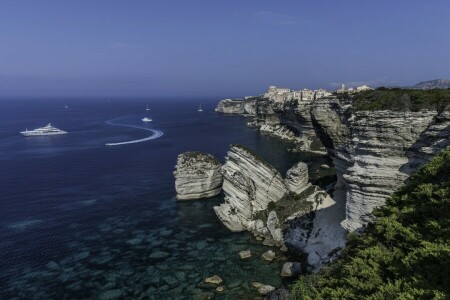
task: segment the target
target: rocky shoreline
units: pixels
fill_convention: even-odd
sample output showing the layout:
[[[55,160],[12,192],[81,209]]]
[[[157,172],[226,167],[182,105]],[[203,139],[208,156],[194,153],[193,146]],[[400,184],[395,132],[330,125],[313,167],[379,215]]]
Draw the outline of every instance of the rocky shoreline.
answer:
[[[245,115],[249,118],[248,126],[258,128],[260,132],[294,144],[294,151],[319,152],[325,150],[333,162],[337,179],[324,190],[310,183],[307,164],[299,161],[283,176],[273,167],[251,150],[242,145],[232,145],[225,159],[225,164],[219,167],[223,182],[224,203],[214,207],[217,217],[231,232],[248,231],[265,245],[276,246],[282,250],[305,255],[307,264],[303,269],[317,271],[324,264],[334,259],[345,245],[346,233],[361,230],[372,218],[370,212],[376,207],[382,206],[387,198],[417,169],[450,144],[450,113],[448,109],[439,113],[434,110],[423,110],[418,112],[400,111],[354,111],[351,103],[342,101],[335,97],[323,97],[310,102],[290,101],[279,103],[260,96],[237,100],[226,99],[219,102],[216,112]]]

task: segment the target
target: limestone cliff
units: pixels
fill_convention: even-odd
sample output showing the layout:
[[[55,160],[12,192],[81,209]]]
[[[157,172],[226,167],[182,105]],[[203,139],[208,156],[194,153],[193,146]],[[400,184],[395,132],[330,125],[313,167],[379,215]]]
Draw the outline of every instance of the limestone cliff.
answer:
[[[350,231],[357,230],[370,220],[373,208],[384,204],[385,199],[393,193],[404,181],[410,174],[432,158],[432,156],[450,144],[450,112],[447,110],[441,113],[431,110],[424,110],[417,112],[403,111],[353,111],[351,104],[342,103],[335,98],[325,98],[315,101],[311,111],[317,133],[332,159],[337,172],[338,182],[335,187],[345,191],[344,201],[346,202],[345,219],[341,226]]]
[[[249,230],[254,227],[253,220],[253,215],[258,212],[267,209],[269,203],[278,201],[283,197],[287,190],[282,177],[276,169],[262,160],[248,149],[243,146],[237,145],[233,145],[228,153],[225,164],[222,169],[224,181],[223,182],[223,189],[225,196],[225,202],[219,206],[214,208],[217,215],[224,225],[232,231],[238,231]]]
[[[213,156],[207,153],[195,152],[187,152],[179,155],[177,161],[176,170],[174,173],[175,179],[176,177],[175,186],[178,200],[185,200],[206,198],[215,196],[221,192],[222,181],[221,166],[220,162]]]
[[[328,257],[329,253],[338,248],[342,247],[344,243],[345,232],[339,223],[343,218],[343,203],[337,203],[324,191],[318,187],[310,184],[307,165],[301,162],[294,165],[287,173],[284,180],[278,171],[249,150],[242,146],[233,146],[228,153],[227,160],[222,170],[224,176],[223,189],[225,196],[225,202],[214,208],[217,215],[224,225],[232,231],[250,231],[256,236],[263,238],[266,245],[275,245],[285,248],[306,253],[310,264],[316,267]]]
[[[245,112],[244,109],[244,102],[241,100],[224,99],[219,102],[215,110],[217,112],[228,114],[242,114]]]
[[[249,97],[243,100],[232,100],[228,99],[219,101],[216,111],[219,112],[233,114],[243,114],[252,116],[248,122],[248,126],[252,127],[259,128],[262,134],[269,135],[294,144],[295,151],[325,151],[320,141],[316,136],[310,114],[310,110],[312,106],[312,102],[308,101],[299,102],[295,100],[288,101],[281,103],[270,100],[261,96],[257,97]]]

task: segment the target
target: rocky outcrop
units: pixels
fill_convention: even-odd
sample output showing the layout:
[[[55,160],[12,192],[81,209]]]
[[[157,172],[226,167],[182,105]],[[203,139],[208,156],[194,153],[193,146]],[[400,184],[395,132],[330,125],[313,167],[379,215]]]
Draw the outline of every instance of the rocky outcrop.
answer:
[[[304,190],[310,185],[309,182],[308,167],[304,162],[299,162],[296,164],[287,171],[286,176],[285,182],[286,186],[289,191],[294,193],[299,194]]]
[[[241,100],[224,99],[219,102],[215,110],[217,112],[228,114],[242,114],[245,112],[244,109],[244,102]]]
[[[342,225],[347,231],[356,231],[371,219],[371,213],[374,208],[383,205],[386,198],[392,194],[404,181],[411,173],[430,160],[432,156],[450,144],[450,112],[447,110],[441,113],[429,110],[423,110],[418,112],[380,111],[352,111],[352,105],[339,102],[336,98],[324,98],[315,102],[311,112],[317,133],[332,159],[337,172],[338,181],[336,187],[345,191],[342,197],[346,204],[345,215]]]
[[[284,180],[279,172],[248,149],[242,146],[233,146],[229,152],[225,164],[222,169],[224,177],[223,188],[225,196],[225,202],[214,208],[217,215],[224,225],[232,231],[250,231],[257,237],[263,238],[265,245],[287,247],[296,251],[306,252],[308,256],[308,262],[312,265],[317,266],[328,257],[329,253],[344,245],[345,231],[339,224],[344,218],[343,202],[338,203],[319,187],[312,185],[308,182],[308,170],[307,165],[301,162],[294,165],[287,173]]]
[[[218,195],[221,191],[222,183],[221,164],[216,158],[209,154],[198,152],[187,152],[179,155],[177,161],[176,170],[174,173],[175,179],[176,177],[175,186],[178,200],[188,200],[212,197]]]
[[[253,218],[254,214],[267,209],[269,203],[278,201],[283,197],[287,190],[284,184],[284,180],[278,171],[272,166],[261,159],[250,150],[243,146],[238,145],[234,145],[228,153],[225,164],[222,169],[224,181],[223,182],[223,189],[225,196],[225,202],[219,206],[214,207],[215,212],[224,225],[232,231],[236,231],[251,230],[254,226]]]
[[[226,99],[219,102],[216,109],[217,112],[232,114],[241,114],[251,116],[247,124],[251,127],[259,128],[262,134],[269,135],[290,143],[294,144],[293,150],[298,151],[325,151],[320,141],[316,136],[310,114],[312,102],[305,101],[299,102],[295,100],[287,101],[283,103],[275,102],[261,96],[256,97],[248,97],[242,100],[236,100]]]

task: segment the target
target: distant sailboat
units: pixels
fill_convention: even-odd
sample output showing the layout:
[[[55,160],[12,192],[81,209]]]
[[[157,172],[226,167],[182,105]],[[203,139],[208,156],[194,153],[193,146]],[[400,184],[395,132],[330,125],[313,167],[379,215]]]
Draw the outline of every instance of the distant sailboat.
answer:
[[[65,109],[68,109],[68,105],[65,105]]]
[[[146,111],[149,111],[150,109],[148,106],[147,104]]]
[[[198,112],[202,112],[203,110],[201,106],[201,103],[198,110]]]

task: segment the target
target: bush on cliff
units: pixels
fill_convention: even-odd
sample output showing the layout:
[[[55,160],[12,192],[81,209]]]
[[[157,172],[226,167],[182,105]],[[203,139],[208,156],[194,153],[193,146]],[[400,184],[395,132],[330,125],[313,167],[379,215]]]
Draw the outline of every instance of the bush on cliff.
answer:
[[[417,111],[424,109],[436,110],[440,112],[443,111],[446,106],[450,104],[450,89],[442,89],[420,90],[416,89],[384,88],[379,88],[376,90],[365,91],[354,94],[337,94],[338,98],[342,100],[351,101],[353,104],[353,109],[357,111],[366,110],[372,111],[377,110],[408,111]]]
[[[405,185],[388,200],[385,207],[375,210],[376,221],[368,226],[360,236],[351,235],[343,255],[316,275],[303,276],[293,285],[294,299],[450,299],[450,150],[448,149],[441,153],[408,180]]]

